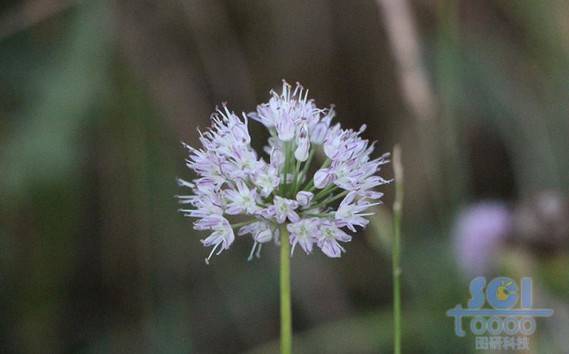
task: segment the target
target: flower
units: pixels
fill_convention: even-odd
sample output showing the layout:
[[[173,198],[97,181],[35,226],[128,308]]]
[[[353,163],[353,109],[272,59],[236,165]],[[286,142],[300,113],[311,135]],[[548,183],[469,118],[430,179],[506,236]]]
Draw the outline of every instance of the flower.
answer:
[[[276,196],[274,198],[274,205],[270,206],[267,210],[269,210],[269,215],[273,216],[277,223],[281,224],[285,222],[286,218],[292,222],[297,222],[299,219],[299,215],[295,211],[298,207],[298,201],[288,199]]]
[[[310,192],[305,191],[301,191],[296,194],[296,202],[297,200],[299,206],[306,208],[306,207],[310,206],[312,200],[314,196],[314,194]]]
[[[203,245],[206,247],[214,246],[213,247],[209,255],[206,259],[206,263],[209,263],[209,260],[219,246],[221,246],[217,254],[221,253],[224,249],[228,249],[235,239],[233,230],[227,219],[224,218],[218,215],[211,215],[213,216],[208,216],[201,219],[194,224],[195,230],[213,230],[212,234],[202,241]]]
[[[238,234],[239,235],[251,234],[254,240],[254,244],[251,250],[248,260],[252,259],[256,249],[257,251],[255,256],[260,257],[260,253],[262,244],[278,238],[278,229],[276,228],[270,223],[266,221],[257,221],[244,226],[239,229]]]
[[[460,268],[468,276],[484,275],[490,272],[497,266],[496,259],[503,247],[512,228],[512,212],[504,203],[496,201],[483,201],[472,205],[461,211],[456,220],[452,232],[454,243],[455,255]]]
[[[233,230],[238,229],[238,235],[251,234],[253,243],[249,259],[259,255],[262,245],[274,240],[278,246],[279,227],[287,227],[292,255],[297,244],[309,255],[316,245],[327,257],[337,258],[346,251],[341,244],[352,241],[346,230],[354,232],[368,225],[367,217],[373,214],[369,209],[380,203],[382,194],[374,189],[389,182],[377,174],[388,161],[388,153],[372,159],[376,144],[360,137],[365,130],[365,125],[358,130],[342,129],[339,123],[332,124],[335,114],[334,106],[319,109],[300,83],[294,87],[283,81],[281,93],[272,91],[269,101],[258,106],[255,112],[238,116],[224,105],[211,116],[212,127],[200,135],[201,149],[185,145],[189,153],[185,164],[198,175],[192,182],[179,179],[177,184],[192,191],[191,195],[178,195],[183,215],[197,219],[194,223],[194,229],[212,232],[201,242],[212,249],[206,261],[230,247],[235,238]],[[263,150],[265,154],[259,155],[251,146],[250,119],[260,123],[268,129],[270,136]],[[313,163],[319,155],[326,157],[320,167],[314,170]]]
[[[225,212],[230,215],[234,215],[244,213],[254,214],[258,210],[260,209],[257,203],[257,194],[256,189],[249,189],[242,180],[238,180],[234,183],[237,186],[237,190],[233,189],[228,189],[224,191],[226,201],[227,201]]]
[[[337,221],[337,225],[342,227],[345,226],[349,229],[354,232],[356,231],[355,226],[365,227],[370,222],[364,217],[374,214],[369,212],[365,213],[369,208],[380,203],[370,203],[364,197],[356,201],[357,192],[352,191],[343,199],[335,213],[335,218]]]
[[[351,241],[351,236],[346,233],[340,229],[333,223],[329,221],[325,220],[320,222],[317,238],[318,247],[320,247],[323,253],[332,258],[337,258],[341,256],[341,253],[345,252],[345,249],[337,241],[347,242]]]
[[[306,219],[302,219],[295,223],[287,225],[287,228],[290,233],[290,242],[292,246],[291,253],[292,255],[297,244],[299,244],[306,254],[310,254],[312,252],[313,244],[315,241],[314,235],[318,232],[319,221],[315,218],[308,218]]]

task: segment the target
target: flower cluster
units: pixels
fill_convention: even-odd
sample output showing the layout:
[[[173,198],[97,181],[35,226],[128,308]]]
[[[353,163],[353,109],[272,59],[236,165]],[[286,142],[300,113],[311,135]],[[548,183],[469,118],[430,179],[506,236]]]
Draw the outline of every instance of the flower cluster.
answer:
[[[279,228],[286,227],[293,253],[297,244],[309,255],[315,246],[329,257],[339,257],[345,251],[341,244],[352,240],[347,230],[353,231],[368,224],[366,217],[372,214],[369,208],[380,203],[381,193],[373,189],[388,182],[377,174],[382,166],[388,162],[388,153],[372,160],[373,144],[361,138],[365,125],[357,131],[341,129],[340,124],[331,124],[335,114],[333,107],[320,109],[307,97],[308,91],[298,84],[293,88],[284,81],[281,94],[271,91],[271,100],[258,106],[256,111],[239,117],[224,105],[211,116],[212,128],[200,134],[201,150],[185,145],[190,152],[186,162],[188,167],[197,173],[198,178],[191,182],[179,180],[179,184],[192,190],[193,194],[179,196],[180,203],[188,205],[180,210],[184,215],[197,218],[193,225],[196,230],[207,230],[212,233],[201,242],[212,249],[206,261],[230,247],[237,236],[251,235],[254,242],[249,259],[260,253],[262,245],[273,240],[279,245]],[[265,157],[259,156],[251,146],[251,137],[248,129],[249,119],[259,122],[268,129],[270,136],[264,149]],[[325,161],[316,169],[311,163],[321,155]]]

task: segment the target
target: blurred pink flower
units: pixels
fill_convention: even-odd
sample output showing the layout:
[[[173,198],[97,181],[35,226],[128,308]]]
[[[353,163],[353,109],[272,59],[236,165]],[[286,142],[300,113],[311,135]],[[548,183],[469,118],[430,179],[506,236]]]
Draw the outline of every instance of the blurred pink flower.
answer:
[[[504,243],[512,228],[512,213],[504,203],[496,201],[487,201],[475,204],[461,211],[456,220],[452,233],[456,258],[460,267],[465,274],[469,276],[483,275],[491,271],[495,265],[495,260],[499,253],[500,249]]]

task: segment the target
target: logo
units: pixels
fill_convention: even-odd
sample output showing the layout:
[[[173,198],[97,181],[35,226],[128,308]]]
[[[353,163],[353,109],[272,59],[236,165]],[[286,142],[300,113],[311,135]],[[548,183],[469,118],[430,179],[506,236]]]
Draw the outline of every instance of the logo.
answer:
[[[529,337],[536,332],[536,318],[543,317],[549,317],[553,315],[553,309],[541,309],[533,308],[532,279],[528,277],[521,278],[519,285],[512,279],[508,277],[497,277],[487,283],[486,277],[476,277],[470,283],[469,289],[471,297],[467,304],[467,308],[463,308],[460,304],[447,311],[447,316],[454,318],[454,331],[457,336],[463,337],[467,334],[464,325],[469,322],[462,320],[466,318],[470,320],[467,328],[475,337],[475,346],[477,350],[529,350]]]

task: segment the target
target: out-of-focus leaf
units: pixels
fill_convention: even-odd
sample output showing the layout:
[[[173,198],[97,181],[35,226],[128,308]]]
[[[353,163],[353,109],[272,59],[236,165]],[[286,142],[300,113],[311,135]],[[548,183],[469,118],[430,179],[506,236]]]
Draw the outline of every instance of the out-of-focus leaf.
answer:
[[[0,155],[1,170],[3,174],[1,191],[10,196],[16,196],[32,183],[57,180],[80,166],[79,162],[81,155],[77,143],[81,142],[80,130],[81,124],[89,115],[90,109],[102,92],[105,80],[105,67],[110,58],[110,18],[106,1],[82,2],[75,10],[77,12],[72,20],[60,52],[43,54],[59,58],[51,68],[42,73],[38,98],[28,104],[27,108],[19,118],[12,120],[22,122],[14,127],[14,132]]]

